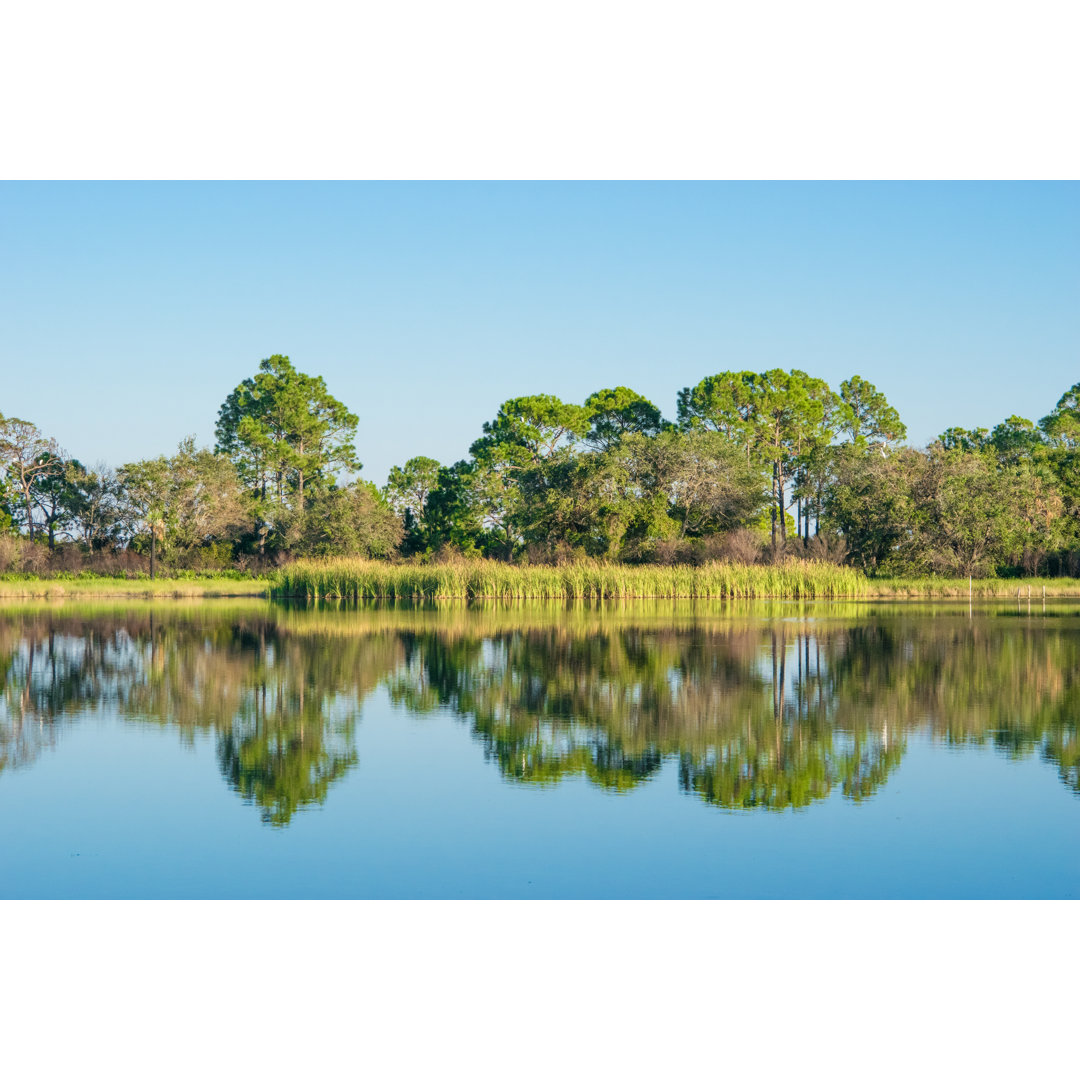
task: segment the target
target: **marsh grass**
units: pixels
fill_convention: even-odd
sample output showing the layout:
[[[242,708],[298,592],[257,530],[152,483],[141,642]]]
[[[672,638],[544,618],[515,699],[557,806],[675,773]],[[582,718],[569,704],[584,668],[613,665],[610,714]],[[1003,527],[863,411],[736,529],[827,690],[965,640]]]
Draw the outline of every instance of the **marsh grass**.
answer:
[[[0,575],[0,600],[81,598],[251,598],[427,601],[440,599],[495,600],[845,599],[870,600],[968,599],[968,579],[935,578],[868,578],[858,570],[817,561],[793,560],[773,567],[714,561],[700,565],[636,566],[588,562],[557,566],[518,566],[493,561],[465,560],[443,564],[397,564],[359,559],[303,559],[261,578],[239,573],[186,575],[155,580],[83,574],[43,578],[31,575]],[[975,579],[971,586],[972,599],[1016,600],[1034,601],[1046,598],[1080,598],[1080,578]]]
[[[661,599],[689,598],[730,599],[777,598],[807,599],[866,595],[868,580],[856,570],[818,562],[794,561],[773,567],[714,562],[696,566],[631,566],[596,563],[577,563],[564,566],[517,566],[495,562],[467,561],[434,565],[390,564],[358,559],[300,560],[278,571],[270,590],[274,597],[414,600],[448,598],[516,600],[652,598]]]

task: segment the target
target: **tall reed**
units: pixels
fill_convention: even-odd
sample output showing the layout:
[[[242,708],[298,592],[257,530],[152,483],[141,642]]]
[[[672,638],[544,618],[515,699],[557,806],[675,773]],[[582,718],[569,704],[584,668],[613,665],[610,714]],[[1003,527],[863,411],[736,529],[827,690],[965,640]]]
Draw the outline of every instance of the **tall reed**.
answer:
[[[299,560],[277,572],[270,589],[274,597],[369,599],[480,598],[503,599],[710,598],[817,598],[867,595],[867,579],[857,570],[818,562],[794,560],[774,567],[715,562],[697,566],[631,566],[596,563],[578,563],[559,567],[510,565],[491,561],[463,561],[436,565],[394,564],[357,559]]]

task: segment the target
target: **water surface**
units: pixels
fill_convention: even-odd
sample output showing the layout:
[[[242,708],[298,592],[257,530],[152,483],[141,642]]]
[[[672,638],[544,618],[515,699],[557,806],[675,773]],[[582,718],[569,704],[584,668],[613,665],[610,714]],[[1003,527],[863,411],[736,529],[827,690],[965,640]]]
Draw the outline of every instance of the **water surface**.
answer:
[[[595,605],[283,606],[255,600],[0,606],[0,897],[1072,897],[1080,884],[1080,607],[1074,602],[967,605],[643,602]]]

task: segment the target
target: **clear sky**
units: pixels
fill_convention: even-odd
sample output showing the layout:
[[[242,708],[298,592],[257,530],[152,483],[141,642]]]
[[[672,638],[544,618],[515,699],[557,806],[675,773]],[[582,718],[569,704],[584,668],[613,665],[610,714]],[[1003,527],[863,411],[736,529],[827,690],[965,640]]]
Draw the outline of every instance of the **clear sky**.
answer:
[[[169,451],[188,433],[210,444],[220,402],[265,356],[284,352],[301,371],[325,376],[329,390],[360,416],[357,444],[365,478],[382,483],[390,466],[422,453],[447,463],[460,459],[505,398],[544,391],[575,402],[602,386],[627,385],[648,396],[672,419],[678,389],[724,369],[801,368],[833,384],[857,372],[878,385],[898,409],[914,444],[924,444],[949,425],[991,426],[1010,414],[1041,418],[1080,374],[1080,183],[707,183],[619,183],[549,184],[0,183],[0,413],[31,419],[83,462],[116,464]]]

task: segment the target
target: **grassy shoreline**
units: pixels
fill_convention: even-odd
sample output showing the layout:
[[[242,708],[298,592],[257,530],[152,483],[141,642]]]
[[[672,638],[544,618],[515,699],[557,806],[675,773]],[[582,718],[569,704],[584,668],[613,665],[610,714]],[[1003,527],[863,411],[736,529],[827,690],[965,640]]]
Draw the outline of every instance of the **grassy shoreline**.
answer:
[[[562,567],[518,566],[486,562],[467,562],[424,566],[380,563],[353,559],[299,560],[275,574],[269,594],[275,598],[412,600],[444,598],[482,599],[860,599],[967,598],[967,579],[870,579],[855,569],[816,562],[794,560],[779,566],[751,566],[716,562],[697,566],[628,566],[597,564],[574,564]],[[1045,586],[1047,597],[1080,597],[1080,579],[984,579],[970,583],[973,598],[1013,598],[1019,588],[1041,598]]]
[[[630,566],[580,563],[563,566],[516,566],[492,562],[463,562],[434,565],[394,565],[357,559],[300,560],[279,571],[271,586],[271,597],[366,599],[392,599],[477,598],[513,600],[640,598],[757,598],[762,597],[821,598],[862,593],[866,579],[851,569],[806,562],[767,567],[717,563],[696,566]]]
[[[990,578],[970,581],[970,595],[975,599],[1016,599],[1019,593],[1020,599],[1065,598],[1080,598],[1080,578]],[[969,595],[969,579],[920,578],[883,578],[879,579],[867,579],[869,590],[863,594],[866,598],[883,599],[927,598],[942,599],[967,599]]]
[[[573,564],[561,567],[521,566],[479,561],[434,565],[396,564],[356,559],[301,560],[267,576],[246,578],[233,575],[148,579],[102,577],[38,578],[27,575],[0,578],[0,601],[21,599],[102,598],[158,599],[241,598],[379,600],[413,601],[439,599],[494,600],[717,599],[854,599],[862,600],[965,599],[969,596],[969,580],[936,578],[868,578],[855,569],[816,562],[795,561],[772,567],[712,562],[699,566],[628,566],[601,564]],[[977,579],[970,584],[973,599],[1080,598],[1080,578]]]
[[[153,580],[105,577],[53,578],[36,578],[27,576],[0,579],[0,600],[8,599],[82,597],[170,598],[208,598],[265,597],[269,595],[270,582],[269,578],[161,578]]]

